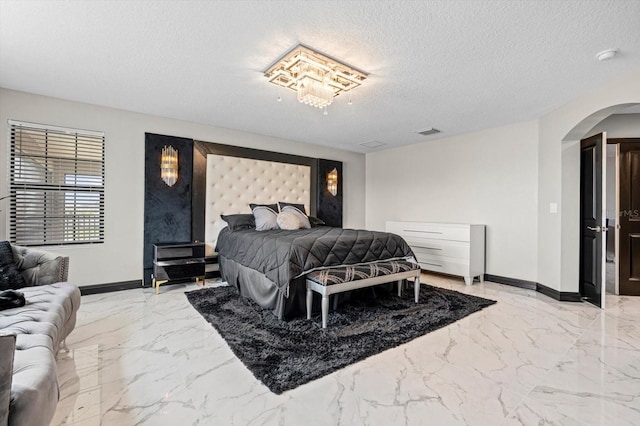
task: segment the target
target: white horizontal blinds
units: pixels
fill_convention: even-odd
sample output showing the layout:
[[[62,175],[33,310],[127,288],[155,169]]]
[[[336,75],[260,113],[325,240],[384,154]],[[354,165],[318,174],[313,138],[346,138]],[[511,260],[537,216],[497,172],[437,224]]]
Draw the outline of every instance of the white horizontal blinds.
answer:
[[[10,121],[10,240],[18,245],[57,245],[87,243],[100,243],[104,241],[104,137],[103,133],[67,129]]]

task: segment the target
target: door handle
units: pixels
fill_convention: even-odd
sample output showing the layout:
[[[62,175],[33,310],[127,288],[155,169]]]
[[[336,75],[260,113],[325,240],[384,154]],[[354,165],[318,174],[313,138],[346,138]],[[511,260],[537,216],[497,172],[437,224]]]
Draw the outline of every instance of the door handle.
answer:
[[[592,230],[590,231],[602,232],[602,228],[600,226],[592,227],[587,226],[587,229]]]

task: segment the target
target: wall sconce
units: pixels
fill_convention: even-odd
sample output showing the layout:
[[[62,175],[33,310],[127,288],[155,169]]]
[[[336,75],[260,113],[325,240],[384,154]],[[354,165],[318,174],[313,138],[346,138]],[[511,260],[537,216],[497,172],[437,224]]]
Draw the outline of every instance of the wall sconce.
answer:
[[[332,169],[327,175],[327,190],[334,196],[336,196],[338,191],[338,172],[336,168]]]
[[[170,187],[171,187],[177,182],[178,178],[178,151],[171,146],[164,146],[162,149],[161,162],[160,166],[161,170],[161,177],[164,182]]]

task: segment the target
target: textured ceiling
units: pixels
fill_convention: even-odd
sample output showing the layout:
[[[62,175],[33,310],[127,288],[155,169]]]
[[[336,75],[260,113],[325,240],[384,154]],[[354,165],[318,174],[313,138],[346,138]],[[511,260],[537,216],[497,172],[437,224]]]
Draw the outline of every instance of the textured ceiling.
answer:
[[[603,84],[640,66],[640,1],[390,1],[14,1],[0,0],[0,83],[2,87],[94,104],[365,152],[536,118]],[[294,93],[267,83],[261,71],[299,41],[370,73],[368,80],[353,92],[353,106],[343,97],[336,98],[326,117],[314,108],[298,103]],[[608,48],[621,49],[613,61],[597,62],[594,54]],[[433,126],[443,133],[428,138],[412,133]],[[366,149],[358,144],[378,140],[388,145]]]

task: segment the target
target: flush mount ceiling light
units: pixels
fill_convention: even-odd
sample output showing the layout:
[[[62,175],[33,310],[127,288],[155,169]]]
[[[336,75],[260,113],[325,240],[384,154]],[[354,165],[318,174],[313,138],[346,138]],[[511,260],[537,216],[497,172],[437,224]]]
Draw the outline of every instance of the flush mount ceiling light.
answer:
[[[606,61],[614,58],[618,51],[617,49],[607,49],[597,54],[596,57],[599,61]]]
[[[333,102],[333,98],[344,92],[349,91],[359,86],[368,77],[366,73],[303,45],[299,44],[285,54],[266,70],[264,74],[271,83],[296,91],[298,100],[303,103],[320,108],[325,108]]]

